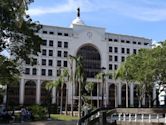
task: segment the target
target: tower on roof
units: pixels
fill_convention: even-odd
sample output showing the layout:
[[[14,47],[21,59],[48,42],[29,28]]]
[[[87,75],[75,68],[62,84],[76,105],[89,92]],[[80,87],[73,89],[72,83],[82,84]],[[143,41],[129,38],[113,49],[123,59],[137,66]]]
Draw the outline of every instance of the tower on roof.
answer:
[[[85,25],[83,21],[81,20],[80,15],[80,8],[78,6],[77,11],[77,17],[73,20],[71,25],[69,26],[72,27],[74,26],[72,25]]]

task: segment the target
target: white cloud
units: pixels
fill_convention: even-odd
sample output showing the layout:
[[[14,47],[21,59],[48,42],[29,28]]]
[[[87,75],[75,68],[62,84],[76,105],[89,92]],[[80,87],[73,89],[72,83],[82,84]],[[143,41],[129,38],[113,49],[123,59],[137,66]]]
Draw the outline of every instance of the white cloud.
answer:
[[[71,12],[76,11],[76,7],[80,7],[82,12],[87,12],[91,11],[92,12],[97,11],[110,12],[110,11],[116,13],[127,16],[131,18],[133,18],[145,21],[159,21],[166,20],[166,3],[161,0],[156,1],[148,0],[141,0],[137,1],[129,0],[111,0],[113,1],[107,0],[102,1],[100,0],[66,0],[68,1],[64,4],[59,5],[50,7],[43,7],[29,8],[31,9],[27,12],[32,16],[40,16],[45,14],[60,13]]]

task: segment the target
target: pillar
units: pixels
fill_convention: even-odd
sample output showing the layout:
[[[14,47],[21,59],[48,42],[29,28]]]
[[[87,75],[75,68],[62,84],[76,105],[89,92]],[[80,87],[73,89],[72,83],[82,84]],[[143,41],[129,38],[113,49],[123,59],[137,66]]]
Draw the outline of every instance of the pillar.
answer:
[[[121,105],[121,83],[119,83],[118,88],[118,105]]]
[[[22,77],[20,81],[19,95],[19,102],[20,104],[24,104],[24,96],[25,86],[24,79]]]
[[[133,98],[134,94],[134,90],[133,92],[134,87],[133,83],[131,83],[129,89],[130,87],[130,107],[133,107],[134,105],[134,100]]]
[[[52,92],[52,104],[55,104],[56,102],[56,91],[55,87],[53,87]]]
[[[156,105],[156,99],[155,101],[156,97],[156,88],[154,86],[153,91],[153,100],[155,100],[153,104],[154,105]]]
[[[40,96],[41,92],[40,93],[41,88],[40,86],[41,86],[40,80],[38,78],[36,85],[36,103],[39,104],[40,104],[40,98],[41,94]]]

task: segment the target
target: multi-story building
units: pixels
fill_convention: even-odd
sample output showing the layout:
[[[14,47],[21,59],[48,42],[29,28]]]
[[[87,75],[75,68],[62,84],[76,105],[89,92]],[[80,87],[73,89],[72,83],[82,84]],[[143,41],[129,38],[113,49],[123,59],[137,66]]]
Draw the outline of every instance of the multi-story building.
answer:
[[[91,81],[95,83],[95,86],[93,92],[93,102],[96,107],[98,98],[101,102],[102,98],[101,91],[103,84],[96,79],[95,80],[95,75],[101,71],[101,67],[105,67],[105,72],[114,72],[126,58],[129,55],[137,53],[141,48],[151,48],[152,40],[146,38],[134,36],[117,34],[106,32],[105,28],[90,26],[86,25],[80,18],[79,14],[73,21],[70,27],[65,27],[51,26],[43,25],[43,27],[37,34],[43,39],[43,43],[41,46],[41,52],[38,56],[34,57],[36,64],[32,66],[27,61],[23,66],[25,70],[20,79],[19,87],[12,88],[14,87],[9,88],[9,94],[8,98],[11,103],[27,104],[31,104],[35,103],[40,104],[44,103],[46,98],[45,81],[56,80],[59,75],[59,70],[63,67],[70,67],[70,64],[68,56],[70,55],[75,56],[79,55],[83,57],[84,61],[84,65],[85,71],[87,77],[87,81]],[[125,94],[126,88],[124,83],[116,81],[111,77],[105,79],[104,94],[104,104],[112,106],[119,105],[125,106]],[[128,88],[129,88],[129,106],[138,106],[138,101],[136,93],[136,84],[130,84]],[[63,97],[67,95],[68,104],[71,104],[71,99],[72,95],[70,83],[65,83],[64,88],[64,93]],[[59,104],[59,100],[60,94],[57,93],[61,90],[59,88],[55,89],[55,87],[52,91],[52,103],[56,103]],[[77,87],[74,84],[74,99],[76,104],[78,98]],[[155,88],[152,93],[154,99],[156,95]],[[145,96],[143,104],[149,103]],[[115,101],[115,87],[116,89],[116,104]]]

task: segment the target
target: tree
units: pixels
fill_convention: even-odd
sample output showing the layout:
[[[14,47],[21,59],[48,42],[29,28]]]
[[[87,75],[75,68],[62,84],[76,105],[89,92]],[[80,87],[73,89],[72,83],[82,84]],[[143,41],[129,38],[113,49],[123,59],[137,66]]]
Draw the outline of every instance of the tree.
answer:
[[[93,107],[93,98],[92,100],[93,96],[92,93],[93,95],[94,83],[92,82],[87,82],[85,86],[85,89],[90,93],[91,103],[91,107]]]
[[[100,99],[99,98],[100,94],[98,90],[97,95],[97,108],[99,108],[100,104]],[[95,78],[97,79],[98,83],[96,84],[99,84],[99,80],[100,80],[102,76],[101,73],[97,73],[99,74],[96,74]],[[99,90],[99,86],[97,89]]]
[[[33,22],[29,15],[27,15],[25,11],[28,9],[28,5],[34,1],[32,0],[0,0],[0,46],[0,53],[5,50],[9,52],[13,59],[18,61],[18,60],[22,59],[26,61],[29,59],[33,59],[29,57],[32,54],[37,55],[40,50],[40,45],[42,41],[40,37],[34,33],[37,32],[41,27],[42,26],[37,23],[39,22]]]

